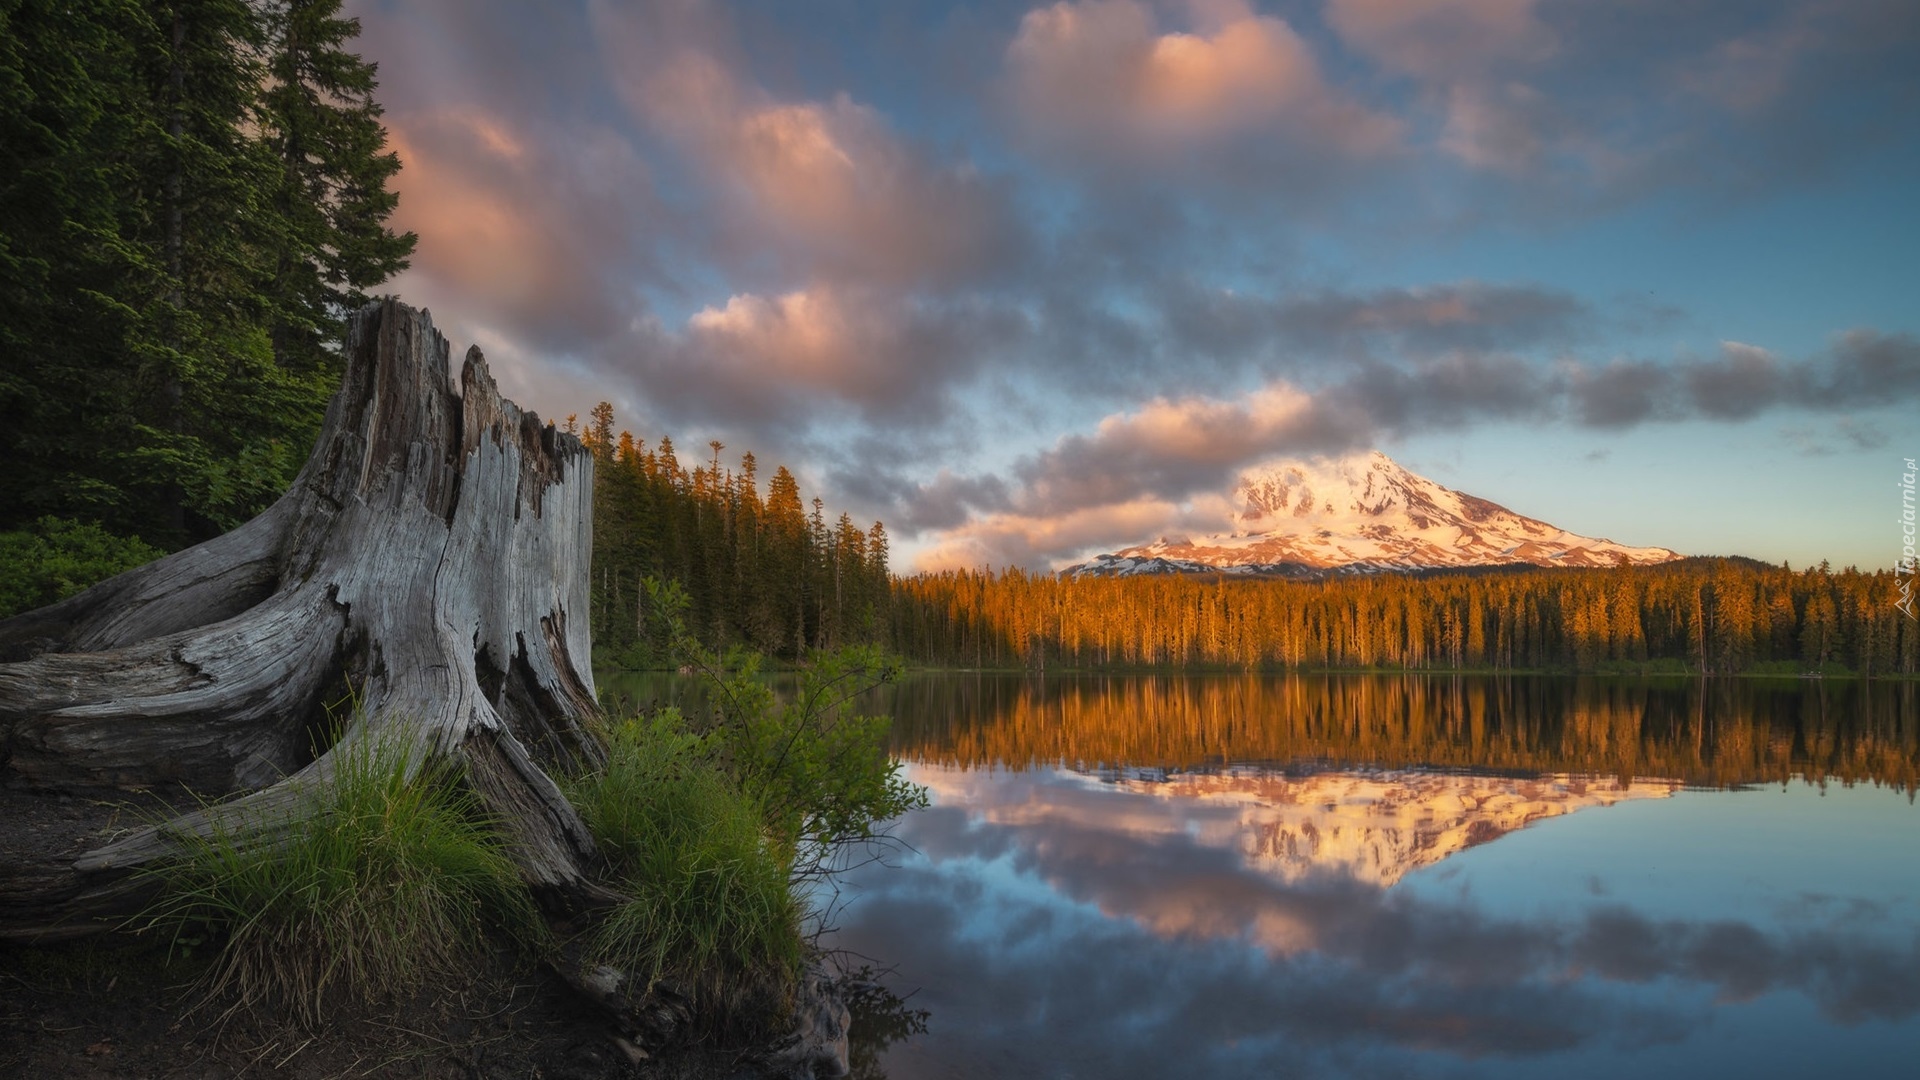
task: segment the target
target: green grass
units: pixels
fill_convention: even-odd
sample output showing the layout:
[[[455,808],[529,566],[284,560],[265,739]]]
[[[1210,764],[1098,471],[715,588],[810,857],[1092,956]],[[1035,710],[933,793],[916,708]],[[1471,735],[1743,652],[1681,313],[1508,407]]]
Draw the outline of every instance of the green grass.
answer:
[[[711,741],[687,732],[676,710],[667,709],[647,718],[625,721],[610,732],[608,766],[571,783],[568,794],[589,825],[608,862],[614,885],[629,898],[598,925],[591,947],[596,958],[649,982],[671,977],[723,1011],[748,988],[770,989],[783,996],[793,983],[805,955],[801,926],[804,908],[789,886],[790,861],[769,839],[762,810],[715,761]]]
[[[292,831],[274,830],[271,822],[234,820],[207,836],[178,835],[181,855],[152,871],[162,880],[162,896],[146,922],[183,944],[204,941],[217,951],[208,973],[209,997],[228,1000],[233,1008],[271,1007],[313,1027],[338,1003],[382,1000],[467,976],[483,955],[489,930],[537,936],[538,917],[501,840],[482,819],[472,797],[445,770],[408,777],[405,746],[375,737],[339,746],[332,780],[317,786]]]

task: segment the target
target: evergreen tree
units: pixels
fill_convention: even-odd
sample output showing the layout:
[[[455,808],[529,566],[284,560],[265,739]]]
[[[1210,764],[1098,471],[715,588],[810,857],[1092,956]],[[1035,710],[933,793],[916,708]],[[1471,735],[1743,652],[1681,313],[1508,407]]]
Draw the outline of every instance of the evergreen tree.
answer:
[[[136,0],[61,3],[12,0],[0,4],[0,356],[0,449],[9,463],[0,473],[0,528],[15,529],[50,514],[105,521],[117,532],[128,532],[124,469],[115,456],[124,444],[136,365],[128,346],[143,318],[131,286],[158,278],[157,252],[138,241],[153,212],[151,202],[126,197],[141,187],[139,144],[154,142],[150,100],[140,74],[141,49],[157,47],[152,21]]]
[[[643,581],[650,577],[673,581],[686,598],[688,627],[710,648],[739,643],[791,660],[824,643],[867,643],[883,641],[886,623],[875,613],[886,608],[889,585],[885,531],[877,522],[871,533],[855,528],[846,514],[829,528],[822,500],[814,499],[809,513],[795,476],[785,467],[776,468],[763,503],[756,486],[760,463],[750,452],[742,457],[738,472],[723,468],[718,441],[708,442],[714,456],[688,474],[680,468],[670,438],[662,438],[654,454],[626,431],[614,439],[612,406],[603,402],[592,411],[586,436],[603,462],[596,471],[594,569],[592,616],[597,651],[605,661],[644,666],[664,656],[648,625]]]
[[[90,521],[170,547],[233,527],[278,497],[304,457],[338,373],[324,341],[336,339],[344,304],[400,266],[412,241],[384,229],[393,196],[384,190],[398,159],[380,158],[371,69],[339,47],[356,27],[334,18],[334,4],[253,5],[241,0],[8,0],[0,3],[0,344],[10,359],[0,377],[0,444],[11,465],[0,481],[0,530],[47,515]],[[287,51],[285,29],[298,21],[318,44]],[[296,153],[285,134],[315,128],[310,150]],[[296,112],[302,85],[313,106],[285,123],[275,110]],[[336,287],[321,300],[312,280]]]
[[[342,314],[367,302],[366,291],[404,269],[417,240],[413,233],[395,234],[385,224],[397,205],[397,195],[386,188],[401,166],[397,154],[387,151],[379,104],[374,99],[376,70],[344,47],[360,32],[359,20],[339,18],[340,0],[274,0],[261,11],[266,31],[270,77],[256,113],[263,139],[279,165],[274,201],[280,234],[273,272],[273,345],[279,364],[292,371],[335,370]]]

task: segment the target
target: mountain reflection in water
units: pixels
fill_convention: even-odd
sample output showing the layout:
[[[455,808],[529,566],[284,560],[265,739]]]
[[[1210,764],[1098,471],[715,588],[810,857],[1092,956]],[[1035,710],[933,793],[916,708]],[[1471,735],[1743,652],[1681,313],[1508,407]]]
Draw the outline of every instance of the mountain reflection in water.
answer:
[[[1920,1040],[1920,814],[1912,801],[1920,744],[1912,685],[1354,677],[1027,680],[969,676],[911,679],[878,706],[895,711],[895,750],[935,804],[899,824],[910,851],[855,876],[856,893],[830,943],[895,966],[894,984],[929,1014],[926,1032],[886,1048],[869,1071],[894,1076],[1635,1076],[1905,1071]]]

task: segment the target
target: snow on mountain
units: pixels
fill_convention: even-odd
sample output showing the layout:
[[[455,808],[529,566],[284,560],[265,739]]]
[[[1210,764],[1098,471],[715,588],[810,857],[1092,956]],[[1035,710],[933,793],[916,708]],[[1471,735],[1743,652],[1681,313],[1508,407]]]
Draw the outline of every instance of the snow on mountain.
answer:
[[[1195,572],[1313,577],[1339,572],[1366,572],[1503,565],[1574,566],[1648,565],[1680,558],[1678,553],[1658,547],[1632,547],[1576,534],[1418,476],[1377,451],[1361,456],[1269,465],[1244,473],[1236,489],[1233,531],[1197,539],[1163,537],[1151,543],[1100,556],[1062,571],[1071,576]]]

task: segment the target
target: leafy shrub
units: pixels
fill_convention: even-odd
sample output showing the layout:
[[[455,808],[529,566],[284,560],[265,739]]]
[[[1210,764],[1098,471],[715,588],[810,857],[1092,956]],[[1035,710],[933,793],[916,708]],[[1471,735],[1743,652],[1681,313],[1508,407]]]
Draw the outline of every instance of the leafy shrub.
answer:
[[[892,677],[898,668],[873,649],[845,650],[815,657],[803,673],[799,695],[783,703],[760,676],[758,656],[738,650],[719,657],[698,645],[684,629],[685,594],[675,585],[648,581],[650,608],[662,621],[677,658],[707,679],[710,713],[689,719],[670,706],[620,724],[610,734],[607,766],[571,781],[568,791],[607,858],[615,886],[629,898],[593,930],[592,956],[648,983],[671,977],[718,1023],[755,1022],[754,1012],[786,1000],[810,948],[805,932],[818,881],[833,876],[839,851],[881,835],[885,821],[926,803],[924,790],[903,781],[885,750],[886,717],[860,716],[853,706],[860,693]]]
[[[927,804],[926,791],[900,778],[899,765],[885,750],[889,718],[859,713],[858,702],[865,693],[898,677],[902,665],[873,646],[856,646],[815,654],[802,669],[798,694],[783,703],[760,675],[760,656],[740,649],[717,655],[700,646],[680,623],[687,602],[675,582],[663,586],[649,579],[650,608],[668,622],[674,644],[688,666],[710,682],[715,714],[697,719],[691,729],[713,739],[721,762],[762,810],[772,837],[782,848],[797,880],[831,877],[847,852],[880,839],[886,822]]]
[[[136,538],[119,537],[94,524],[53,517],[42,517],[26,530],[0,533],[0,618],[54,603],[105,579],[159,558],[163,552]]]
[[[375,737],[342,743],[334,752],[335,771],[310,789],[306,803],[286,811],[291,830],[266,817],[228,822],[203,835],[183,831],[175,835],[180,854],[154,871],[162,882],[162,898],[151,913],[151,925],[188,941],[206,933],[218,942],[207,990],[241,1008],[275,1006],[313,1027],[334,1000],[373,1001],[464,976],[482,954],[487,929],[493,926],[530,939],[539,935],[537,913],[500,838],[482,821],[473,798],[446,771],[408,776],[408,750],[399,740]]]

